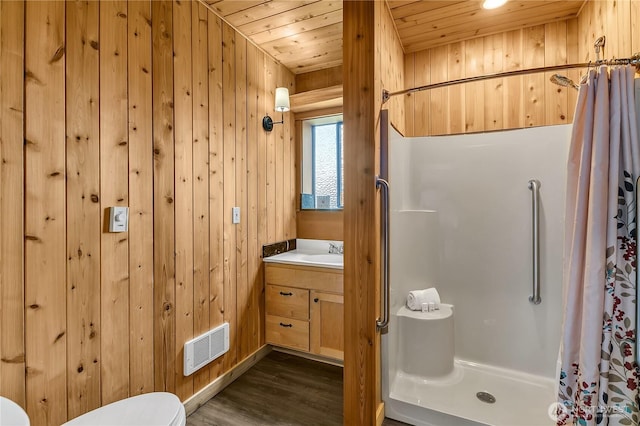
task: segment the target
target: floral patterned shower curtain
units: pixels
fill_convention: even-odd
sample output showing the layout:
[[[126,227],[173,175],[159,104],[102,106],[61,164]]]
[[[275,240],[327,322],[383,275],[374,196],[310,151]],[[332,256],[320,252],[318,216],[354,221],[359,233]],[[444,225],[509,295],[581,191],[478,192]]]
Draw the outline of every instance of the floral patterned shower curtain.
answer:
[[[564,320],[561,349],[561,366],[557,425],[638,425],[640,420],[639,369],[635,359],[636,319],[636,249],[637,225],[634,187],[640,172],[640,151],[634,104],[634,67],[628,66],[609,69],[590,70],[586,84],[581,85],[577,104],[568,163],[565,230],[564,289]]]

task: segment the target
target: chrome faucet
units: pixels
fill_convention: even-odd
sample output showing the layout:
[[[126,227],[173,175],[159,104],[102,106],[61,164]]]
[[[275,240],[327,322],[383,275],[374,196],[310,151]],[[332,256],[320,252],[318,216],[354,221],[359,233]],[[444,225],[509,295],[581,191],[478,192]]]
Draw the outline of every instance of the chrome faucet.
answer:
[[[329,253],[332,254],[343,254],[344,250],[344,244],[342,244],[338,245],[330,242],[329,245]]]

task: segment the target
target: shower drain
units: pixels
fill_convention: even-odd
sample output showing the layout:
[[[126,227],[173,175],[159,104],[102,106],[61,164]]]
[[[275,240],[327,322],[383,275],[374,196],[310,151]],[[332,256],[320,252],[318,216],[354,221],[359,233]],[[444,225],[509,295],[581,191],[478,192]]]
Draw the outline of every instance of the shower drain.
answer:
[[[492,404],[496,402],[496,398],[491,394],[487,392],[482,391],[476,393],[476,397],[482,402]]]

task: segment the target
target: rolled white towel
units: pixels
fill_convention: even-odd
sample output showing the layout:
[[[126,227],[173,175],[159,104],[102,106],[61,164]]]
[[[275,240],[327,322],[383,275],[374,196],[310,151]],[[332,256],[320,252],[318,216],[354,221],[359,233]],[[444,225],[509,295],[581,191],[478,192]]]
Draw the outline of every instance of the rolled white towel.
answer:
[[[418,311],[422,310],[422,304],[425,303],[433,302],[437,305],[441,304],[440,303],[440,297],[436,288],[429,288],[427,289],[410,291],[407,297],[407,304],[408,308],[414,311]]]

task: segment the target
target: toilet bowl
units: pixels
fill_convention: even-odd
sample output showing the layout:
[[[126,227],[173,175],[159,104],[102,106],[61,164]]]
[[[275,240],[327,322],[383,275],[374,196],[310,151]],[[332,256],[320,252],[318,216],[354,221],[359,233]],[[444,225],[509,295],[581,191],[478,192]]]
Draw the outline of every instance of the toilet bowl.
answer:
[[[176,395],[164,392],[155,392],[140,395],[115,402],[91,411],[67,422],[62,426],[163,426],[186,426],[186,417],[184,407]]]
[[[26,413],[19,405],[12,401],[6,398],[0,396],[0,425],[21,426],[29,426],[30,422],[28,417]]]

